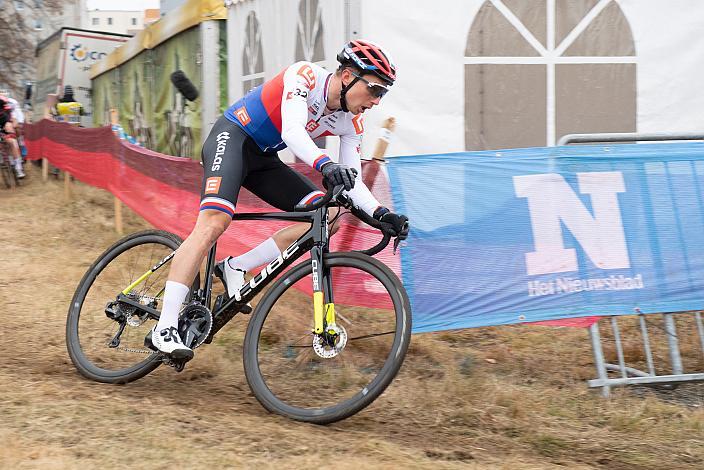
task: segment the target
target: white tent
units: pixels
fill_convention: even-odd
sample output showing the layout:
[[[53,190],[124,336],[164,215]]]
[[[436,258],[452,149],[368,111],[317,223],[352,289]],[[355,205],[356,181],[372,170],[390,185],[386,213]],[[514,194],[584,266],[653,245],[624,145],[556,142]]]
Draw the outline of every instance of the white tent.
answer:
[[[366,113],[367,138],[364,150],[369,154],[382,121],[389,116],[397,118],[397,130],[387,153],[395,155],[448,152],[475,149],[553,145],[561,135],[577,132],[626,132],[701,131],[704,126],[704,97],[702,86],[704,39],[700,34],[704,11],[704,2],[693,0],[446,0],[434,3],[417,0],[296,0],[241,0],[228,3],[228,82],[230,103],[295,60],[312,60],[332,70],[336,67],[335,56],[346,40],[363,37],[379,43],[391,52],[398,68],[398,81],[379,107]],[[334,150],[333,139],[327,145]]]

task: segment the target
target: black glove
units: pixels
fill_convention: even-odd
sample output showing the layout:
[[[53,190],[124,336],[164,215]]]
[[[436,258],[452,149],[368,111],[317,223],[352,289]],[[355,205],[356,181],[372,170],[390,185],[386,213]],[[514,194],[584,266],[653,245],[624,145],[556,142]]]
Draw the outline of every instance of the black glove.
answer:
[[[354,187],[357,173],[355,169],[349,167],[341,164],[331,162],[326,164],[322,167],[321,172],[324,178],[323,185],[327,188],[329,183],[333,186],[343,185],[345,190],[348,191]]]
[[[374,211],[373,217],[381,222],[386,224],[393,229],[392,235],[402,240],[407,238],[410,228],[408,218],[404,215],[391,212],[386,207],[379,207]]]

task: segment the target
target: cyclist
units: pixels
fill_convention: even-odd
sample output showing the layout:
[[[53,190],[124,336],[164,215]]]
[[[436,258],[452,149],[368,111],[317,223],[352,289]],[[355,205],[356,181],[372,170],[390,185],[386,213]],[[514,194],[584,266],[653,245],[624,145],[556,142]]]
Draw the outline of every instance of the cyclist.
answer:
[[[77,102],[74,96],[73,88],[69,85],[64,85],[64,94],[60,99],[56,107],[58,114],[58,120],[74,125],[80,126],[81,122],[81,117],[85,114],[81,103]]]
[[[25,116],[21,106],[11,95],[8,89],[0,89],[0,97],[2,97],[9,101],[11,107],[13,124],[15,131],[15,136],[20,150],[20,154],[22,157],[24,164],[24,157],[26,150],[23,145],[22,131],[25,120]]]
[[[264,201],[284,211],[292,211],[297,204],[314,202],[323,194],[311,181],[282,162],[276,152],[288,147],[296,156],[321,172],[327,185],[342,185],[362,210],[393,227],[396,236],[406,238],[408,231],[408,218],[381,206],[361,180],[360,146],[363,132],[362,112],[377,105],[396,79],[396,68],[389,54],[376,44],[366,40],[355,40],[346,44],[338,55],[339,67],[333,74],[311,62],[298,62],[288,67],[272,79],[255,88],[234,104],[217,120],[203,145],[202,155],[204,174],[202,185],[200,211],[193,230],[176,252],[170,267],[160,319],[148,337],[156,348],[176,359],[192,359],[193,351],[182,343],[177,331],[178,314],[204,257],[232,220],[240,187],[245,187]],[[228,258],[219,264],[229,296],[238,296],[246,271],[270,262],[308,229],[307,223],[284,228],[250,251],[236,258]],[[315,145],[314,139],[334,134],[340,137],[339,162],[335,162]]]
[[[7,93],[0,95],[0,136],[8,144],[10,151],[10,156],[18,178],[24,178],[25,176],[22,165],[21,155],[16,137],[15,122],[13,115],[13,108],[11,103],[7,97]]]

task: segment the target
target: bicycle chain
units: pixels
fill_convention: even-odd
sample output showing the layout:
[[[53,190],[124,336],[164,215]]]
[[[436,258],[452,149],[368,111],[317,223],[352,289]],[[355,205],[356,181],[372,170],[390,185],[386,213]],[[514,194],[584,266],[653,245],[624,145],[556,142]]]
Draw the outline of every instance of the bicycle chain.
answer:
[[[155,352],[150,350],[144,349],[138,349],[126,347],[121,347],[119,346],[115,348],[111,348],[114,349],[119,350],[127,352],[145,354],[147,355],[156,354]]]

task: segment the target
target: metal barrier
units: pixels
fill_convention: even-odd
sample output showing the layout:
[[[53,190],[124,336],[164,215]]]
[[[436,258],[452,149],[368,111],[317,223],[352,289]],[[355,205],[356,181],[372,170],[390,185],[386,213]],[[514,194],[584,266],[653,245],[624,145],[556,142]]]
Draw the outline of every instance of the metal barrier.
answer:
[[[609,317],[613,336],[618,364],[607,363],[605,359],[603,345],[598,322],[591,325],[589,331],[598,379],[588,380],[589,387],[602,387],[602,396],[609,397],[611,387],[631,385],[662,385],[686,382],[704,381],[704,372],[685,374],[674,315],[693,315],[696,326],[702,357],[704,357],[704,326],[700,312],[689,313],[666,313],[662,315],[664,325],[662,329],[666,336],[671,374],[665,375],[657,375],[646,315],[639,313],[638,318],[647,372],[627,366],[622,339],[617,317]],[[704,140],[704,133],[597,133],[593,134],[569,134],[560,138],[557,144],[559,146],[575,143],[616,143],[620,142]],[[609,377],[609,371],[619,373],[619,377]]]
[[[658,385],[700,381],[704,381],[704,373],[685,373],[683,365],[679,339],[674,319],[675,315],[686,316],[693,316],[696,325],[702,357],[704,357],[704,326],[700,312],[675,314],[669,313],[662,315],[664,325],[662,329],[667,337],[667,342],[669,354],[669,366],[672,373],[667,375],[657,375],[646,317],[643,313],[638,315],[644,355],[648,372],[627,366],[617,317],[610,317],[611,329],[613,336],[618,364],[611,364],[606,362],[598,322],[590,326],[589,330],[598,378],[588,381],[589,387],[601,387],[603,396],[608,397],[610,393],[610,388],[615,386],[638,385]],[[609,371],[618,372],[620,377],[609,377]],[[649,319],[655,315],[648,315]]]
[[[615,143],[622,142],[655,141],[674,141],[697,140],[704,140],[704,133],[697,133],[605,133],[583,134],[570,134],[562,136],[557,142],[557,146],[563,146],[572,143],[604,143],[611,142]]]

